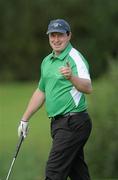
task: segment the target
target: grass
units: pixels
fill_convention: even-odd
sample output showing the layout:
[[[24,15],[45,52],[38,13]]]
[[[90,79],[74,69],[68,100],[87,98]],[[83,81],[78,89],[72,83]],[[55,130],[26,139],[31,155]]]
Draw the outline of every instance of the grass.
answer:
[[[0,175],[1,179],[4,179],[9,168],[13,155],[15,151],[17,142],[18,142],[17,129],[20,119],[27,105],[29,99],[32,94],[32,93],[36,87],[36,84],[25,84],[27,85],[21,84],[23,85],[19,84],[15,83],[17,84],[3,84],[0,88],[0,164],[2,163],[0,170]],[[29,130],[29,134],[23,144],[19,153],[14,169],[12,176],[12,180],[31,180],[29,179],[38,180],[42,179],[44,172],[45,164],[47,159],[51,138],[50,140],[49,127],[49,121],[43,107],[43,109],[38,112],[37,113],[37,114],[32,117],[29,125],[30,126]]]
[[[16,148],[16,145],[18,141],[17,130],[19,122],[30,98],[37,85],[36,83],[31,83],[23,84],[17,83],[13,83],[9,84],[4,84],[0,85],[0,180],[4,180],[6,176],[14,153]],[[29,124],[29,133],[20,150],[19,154],[15,163],[14,169],[11,175],[11,179],[14,180],[43,180],[44,176],[45,166],[49,151],[51,142],[50,133],[50,120],[48,119],[43,106],[43,108],[36,113],[31,119],[30,123]],[[96,179],[93,178],[93,180],[116,180],[114,179],[104,179],[100,178]]]

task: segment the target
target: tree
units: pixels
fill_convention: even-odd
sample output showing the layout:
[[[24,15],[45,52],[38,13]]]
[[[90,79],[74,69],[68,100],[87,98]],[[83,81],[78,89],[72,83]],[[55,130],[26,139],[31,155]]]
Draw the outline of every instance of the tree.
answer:
[[[47,25],[51,19],[59,18],[63,18],[67,20],[71,25],[73,35],[72,38],[72,43],[85,55],[89,62],[91,69],[92,78],[96,78],[103,74],[107,70],[108,66],[108,60],[109,56],[116,58],[118,54],[117,50],[118,42],[118,15],[117,17],[118,2],[109,0],[96,0],[66,0],[63,2],[62,0],[52,1],[45,0],[23,1],[24,0],[18,1],[12,0],[10,1],[6,0],[0,2],[0,29],[1,27],[0,35],[1,39],[0,44],[0,74],[0,80],[34,80],[39,78],[40,72],[39,74],[40,64],[42,61],[44,56],[49,53],[51,49],[48,44],[48,40],[45,33],[47,29]]]

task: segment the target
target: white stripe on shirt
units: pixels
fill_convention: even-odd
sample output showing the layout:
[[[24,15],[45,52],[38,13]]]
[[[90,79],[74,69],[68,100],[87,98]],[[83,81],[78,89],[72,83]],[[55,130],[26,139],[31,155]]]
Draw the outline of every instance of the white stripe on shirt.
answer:
[[[82,58],[79,53],[76,49],[72,48],[69,54],[74,61],[77,67],[78,77],[86,79],[89,79],[90,81],[90,75],[88,70],[83,60],[82,59]]]

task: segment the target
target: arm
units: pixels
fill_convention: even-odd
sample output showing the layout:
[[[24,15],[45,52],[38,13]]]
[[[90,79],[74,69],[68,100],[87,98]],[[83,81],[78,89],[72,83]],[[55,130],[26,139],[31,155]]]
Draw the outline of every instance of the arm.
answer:
[[[45,96],[43,92],[38,89],[36,89],[36,90],[33,94],[33,95],[30,100],[25,112],[22,117],[20,124],[18,128],[18,136],[20,137],[22,134],[24,138],[27,136],[28,122],[28,121],[33,114],[42,106],[45,100]]]
[[[33,94],[33,95],[30,100],[25,112],[22,117],[23,122],[24,121],[28,121],[31,116],[42,106],[45,100],[45,96],[43,92],[38,89],[36,89],[36,90]]]
[[[80,78],[76,76],[71,75],[71,77],[69,79],[73,85],[74,85],[77,90],[84,93],[89,94],[92,92],[92,87],[91,80],[87,79]]]
[[[68,66],[63,67],[60,69],[60,73],[74,85],[72,86],[76,86],[74,87],[79,91],[84,93],[89,94],[92,92],[92,87],[91,80],[89,79],[81,78],[77,76],[74,76],[72,73],[71,67],[70,66],[68,62],[67,65]]]

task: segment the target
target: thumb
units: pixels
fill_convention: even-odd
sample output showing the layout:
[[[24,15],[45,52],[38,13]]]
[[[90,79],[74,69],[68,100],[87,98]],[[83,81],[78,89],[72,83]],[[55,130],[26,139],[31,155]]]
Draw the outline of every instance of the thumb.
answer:
[[[71,67],[70,66],[69,62],[66,62],[67,67]]]

